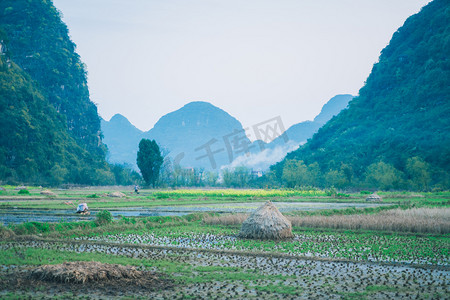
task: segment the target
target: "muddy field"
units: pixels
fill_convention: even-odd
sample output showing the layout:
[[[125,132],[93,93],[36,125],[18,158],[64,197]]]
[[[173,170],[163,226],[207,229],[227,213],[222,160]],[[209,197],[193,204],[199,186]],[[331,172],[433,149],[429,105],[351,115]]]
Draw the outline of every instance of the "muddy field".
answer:
[[[293,227],[294,238],[281,241],[248,240],[237,238],[239,224],[205,222],[206,212],[216,213],[215,217],[223,217],[222,213],[250,213],[271,198],[282,213],[308,212],[296,216],[314,215],[320,218],[330,214],[341,215],[340,208],[347,214],[375,214],[382,217],[381,212],[402,205],[409,210],[417,205],[448,206],[448,198],[438,195],[388,194],[382,203],[365,202],[365,195],[354,194],[344,198],[312,194],[278,195],[288,191],[257,191],[249,190],[199,191],[186,190],[147,192],[137,195],[128,193],[126,198],[110,198],[105,191],[58,191],[59,196],[49,198],[40,195],[40,189],[36,189],[28,196],[22,196],[11,190],[0,198],[0,223],[12,225],[1,228],[0,251],[0,299],[298,299],[449,299],[450,291],[450,242],[447,234],[436,230],[429,233],[385,231],[375,231],[300,227]],[[74,214],[74,210],[65,203],[88,202],[92,215],[81,217]],[[103,210],[111,211],[111,217],[96,215]],[[27,221],[50,222],[18,224]],[[58,223],[62,221],[84,221],[88,222]],[[55,275],[48,275],[55,269]]]
[[[200,212],[231,213],[248,213],[254,210],[263,204],[263,202],[254,202],[250,203],[229,203],[196,205],[170,206],[161,206],[149,208],[135,207],[119,209],[111,208],[107,209],[112,213],[113,217],[118,218],[122,216],[127,217],[167,216],[180,216]],[[38,222],[58,222],[62,221],[66,222],[73,221],[91,220],[95,219],[95,215],[99,210],[95,209],[91,209],[91,216],[80,216],[74,213],[74,209],[34,209],[0,208],[0,223],[7,225],[33,221]],[[362,203],[325,203],[303,202],[292,203],[290,202],[277,202],[276,204],[281,212],[309,211],[313,211],[325,209],[336,209],[352,207],[358,208],[373,207],[381,206],[386,204]],[[25,200],[10,199],[8,204],[13,206],[15,201],[23,201]]]
[[[13,224],[17,224],[25,222],[66,222],[79,221],[94,220],[96,215],[100,211],[96,210],[91,210],[89,215],[78,215],[74,213],[74,210],[52,210],[16,209],[0,209],[0,223],[6,225]],[[159,210],[153,210],[138,208],[131,208],[133,209],[111,210],[110,211],[114,218],[127,217],[137,217],[160,216],[178,216],[187,215],[188,212],[167,211]]]
[[[95,262],[66,262],[66,263],[54,265],[45,265],[37,267],[18,268],[6,271],[7,275],[0,284],[0,290],[14,290],[14,292],[22,291],[22,294],[28,293],[32,297],[36,297],[40,294],[39,290],[46,290],[45,297],[61,294],[71,294],[76,297],[78,293],[85,294],[100,294],[107,298],[116,297],[122,295],[124,290],[132,294],[138,294],[142,291],[158,291],[173,288],[174,282],[164,274],[146,270],[138,270],[132,266],[125,266],[114,264],[106,264]],[[38,291],[29,288],[33,286],[39,286]]]
[[[289,299],[340,299],[347,298],[362,299],[366,298],[377,299],[446,299],[450,293],[450,268],[443,266],[418,266],[403,264],[355,262],[280,255],[231,251],[197,250],[168,247],[159,247],[124,245],[110,245],[106,243],[47,241],[35,239],[18,241],[0,244],[0,249],[4,251],[14,249],[18,255],[25,255],[27,249],[57,249],[62,252],[100,254],[111,260],[116,256],[133,258],[137,264],[147,262],[142,268],[148,271],[156,271],[150,265],[155,264],[173,263],[190,268],[192,280],[182,284],[162,286],[159,291],[134,286],[129,289],[122,289],[120,293],[110,292],[103,286],[90,286],[86,289],[74,284],[64,284],[52,283],[50,289],[48,284],[34,288],[21,288],[19,294],[23,296],[50,297],[63,294],[94,299],[120,298],[124,296],[142,297],[156,299],[179,299],[188,297],[206,299],[220,298]],[[3,278],[13,278],[21,283],[31,271],[32,267],[3,266],[0,273]],[[211,272],[212,280],[196,282],[195,278],[204,276],[204,272]],[[2,291],[3,296],[18,286],[13,284],[8,287],[3,284]],[[170,274],[176,278],[187,276],[181,268]]]

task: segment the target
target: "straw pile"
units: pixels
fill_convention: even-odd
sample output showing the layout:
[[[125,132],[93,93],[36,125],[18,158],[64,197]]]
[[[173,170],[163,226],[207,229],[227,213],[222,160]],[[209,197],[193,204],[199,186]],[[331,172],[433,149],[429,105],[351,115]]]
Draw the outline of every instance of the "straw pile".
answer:
[[[63,283],[83,283],[105,281],[111,280],[126,279],[124,278],[135,279],[140,278],[144,276],[145,272],[137,270],[132,266],[124,266],[116,264],[105,264],[97,262],[83,262],[68,262],[56,265],[44,265],[34,269],[31,273],[31,277],[38,280],[45,281]]]
[[[48,196],[57,196],[57,194],[53,192],[52,191],[47,189],[48,190],[44,190],[40,192],[41,195]]]
[[[124,193],[116,191],[116,192],[109,193],[107,196],[109,197],[113,197],[122,198],[127,196]]]
[[[382,198],[378,195],[375,193],[374,193],[370,195],[366,198],[366,201],[373,202],[381,202],[382,200]]]
[[[282,215],[271,201],[267,201],[264,205],[259,208],[248,217],[243,223],[238,236],[242,238],[261,239],[284,239],[293,237],[292,230],[292,226],[290,221]]]

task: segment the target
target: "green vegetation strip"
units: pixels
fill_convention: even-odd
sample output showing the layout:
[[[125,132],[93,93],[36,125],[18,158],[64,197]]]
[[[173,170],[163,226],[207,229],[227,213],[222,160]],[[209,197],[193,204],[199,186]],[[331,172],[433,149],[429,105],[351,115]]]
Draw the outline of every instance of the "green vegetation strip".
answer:
[[[13,242],[13,247],[1,251],[6,254],[0,257],[0,265],[38,265],[44,263],[57,264],[62,262],[72,253],[85,258],[78,260],[97,261],[104,262],[104,260],[97,260],[97,255],[104,256],[109,254],[91,252],[87,253],[76,253],[69,251],[60,251],[67,254],[64,256],[52,255],[53,251],[59,251],[60,245],[76,245],[80,246],[87,245],[93,245],[132,249],[170,250],[177,256],[181,256],[185,253],[193,252],[196,253],[211,253],[223,255],[234,255],[254,257],[279,258],[285,258],[294,259],[300,261],[310,261],[335,262],[361,264],[371,264],[387,266],[405,266],[423,269],[432,269],[450,271],[450,266],[446,265],[412,264],[414,263],[405,264],[392,261],[380,262],[374,262],[332,257],[320,257],[293,255],[286,253],[259,251],[253,251],[222,249],[184,248],[169,246],[165,246],[134,244],[123,243],[119,244],[105,241],[81,241],[61,239],[51,239],[32,236],[26,236],[6,241],[0,242],[0,246]],[[27,246],[25,247],[20,246],[21,243],[33,243],[33,241],[49,245],[47,249],[42,249],[37,243],[35,248]],[[110,256],[116,258],[132,259],[137,260],[133,263],[128,263],[132,265],[140,265],[136,261],[145,260],[141,258],[139,259],[118,255]],[[33,260],[33,252],[42,253],[43,257],[37,260]],[[125,264],[119,260],[108,260],[109,263],[114,263]],[[21,250],[26,249],[30,255],[28,255]],[[160,260],[150,260],[154,262]],[[47,257],[47,251],[50,251]]]
[[[65,238],[135,244],[219,250],[232,250],[254,252],[281,253],[292,255],[363,261],[392,262],[399,262],[419,264],[447,264],[450,260],[450,235],[439,235],[423,234],[419,236],[414,235],[368,231],[342,231],[318,229],[293,228],[296,236],[293,240],[279,241],[246,240],[234,238],[239,230],[238,226],[207,225],[202,223],[203,214],[195,214],[182,217],[171,217],[123,218],[117,221],[112,221],[109,214],[99,214],[96,221],[60,223],[44,223],[32,222],[16,225],[12,225],[8,228],[0,226],[0,236],[39,234],[49,238]]]
[[[239,231],[228,227],[214,226],[204,226],[188,224],[180,226],[154,228],[151,232],[125,232],[124,234],[108,235],[91,239],[124,243],[122,242],[203,249],[231,250],[257,252],[280,253],[305,257],[317,257],[358,261],[397,262],[421,264],[447,264],[450,259],[450,238],[446,236],[427,236],[421,237],[393,234],[382,234],[374,232],[363,232],[363,233],[348,231],[341,232],[308,230],[293,230],[297,236],[294,240],[278,241],[269,241],[238,239],[232,237]]]
[[[117,198],[107,197],[108,192],[100,190],[73,190],[55,191],[59,195],[51,198],[40,195],[40,189],[32,189],[30,196],[19,195],[17,191],[9,189],[0,193],[0,208],[66,209],[71,208],[63,203],[69,200],[81,202],[87,202],[92,209],[117,209],[135,207],[143,207],[193,205],[203,205],[242,202],[259,202],[268,200],[286,202],[308,202],[331,203],[366,203],[365,198],[368,196],[366,192],[347,194],[341,194],[330,191],[312,190],[244,190],[228,189],[206,190],[187,189],[173,190],[144,190],[138,195],[126,190],[121,190],[126,194],[126,198]],[[421,193],[401,192],[397,193],[391,192],[380,192],[383,198],[383,203],[414,207],[423,207],[450,206],[450,192]]]

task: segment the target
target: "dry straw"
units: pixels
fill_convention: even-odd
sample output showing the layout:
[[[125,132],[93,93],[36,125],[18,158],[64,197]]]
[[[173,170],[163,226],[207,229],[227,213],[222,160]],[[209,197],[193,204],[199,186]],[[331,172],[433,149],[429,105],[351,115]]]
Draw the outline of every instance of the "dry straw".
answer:
[[[357,229],[403,232],[444,234],[450,232],[450,208],[417,208],[415,209],[409,209],[405,210],[399,209],[384,211],[377,214],[367,215],[345,215],[323,216],[291,217],[290,219],[293,225],[299,227],[348,229],[359,230]]]
[[[44,265],[39,267],[32,271],[31,276],[32,278],[45,281],[65,283],[80,283],[104,281],[114,279],[118,280],[119,279],[130,278],[134,279],[142,277],[145,274],[132,266],[125,266],[114,264],[105,264],[97,262],[81,262],[68,262],[56,265]]]
[[[407,210],[397,209],[384,211],[377,214],[338,215],[328,216],[288,216],[287,218],[292,224],[292,226],[299,227],[322,228],[375,230],[399,232],[425,233],[444,234],[450,233],[450,208],[416,208]],[[240,225],[249,216],[246,214],[234,214],[230,215],[204,217],[204,223],[214,225]]]
[[[238,237],[257,239],[284,239],[293,237],[291,222],[283,216],[271,201],[267,201],[264,205],[259,208],[248,217],[243,223]]]

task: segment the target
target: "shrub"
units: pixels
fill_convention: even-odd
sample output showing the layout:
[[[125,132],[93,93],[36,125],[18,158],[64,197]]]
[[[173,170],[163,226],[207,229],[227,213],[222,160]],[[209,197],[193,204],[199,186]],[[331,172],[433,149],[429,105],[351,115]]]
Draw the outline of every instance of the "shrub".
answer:
[[[326,197],[327,196],[335,196],[337,193],[336,189],[332,187],[332,188],[325,190]]]
[[[98,225],[102,225],[111,223],[113,218],[111,213],[109,211],[105,210],[101,211],[102,212],[97,213],[95,223]]]
[[[87,195],[86,198],[100,198],[97,194],[93,193],[95,194]]]
[[[0,240],[5,239],[7,239],[13,237],[15,235],[13,231],[6,227],[0,224]]]
[[[337,193],[335,196],[339,198],[347,198],[351,196],[348,194],[341,193]]]
[[[126,224],[136,224],[136,219],[133,217],[127,218],[129,217],[122,216],[121,221]]]
[[[26,189],[23,189],[19,190],[18,194],[28,195],[31,193]]]

